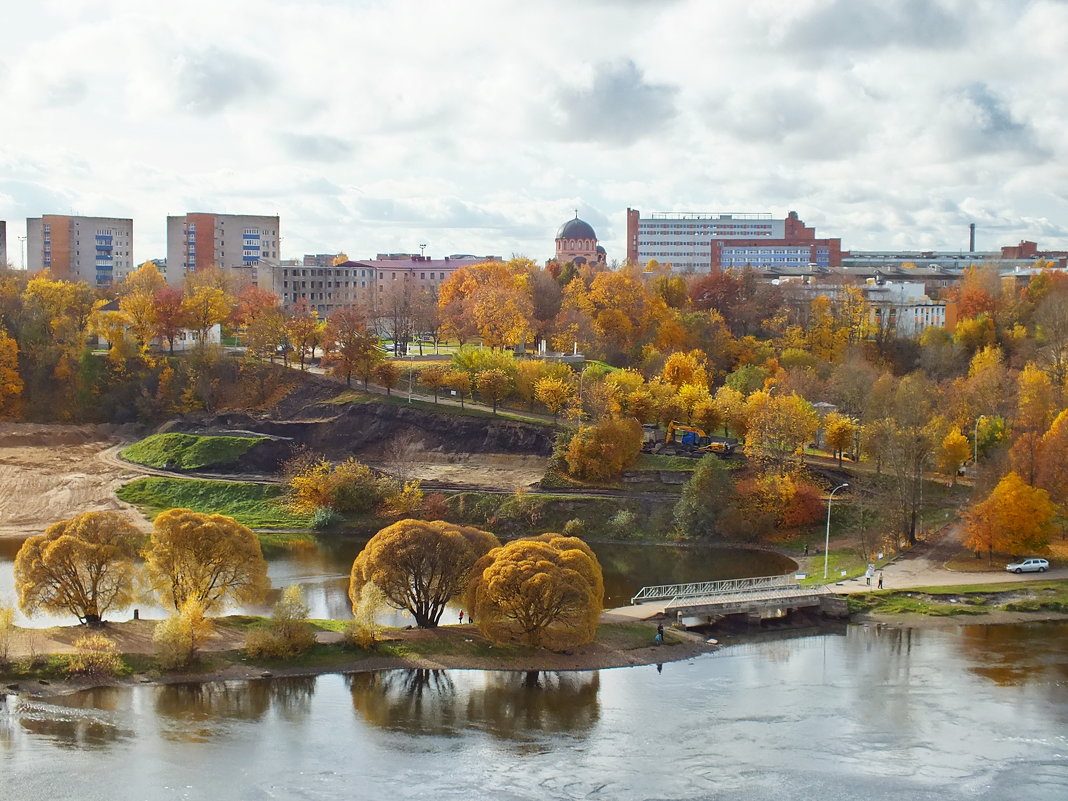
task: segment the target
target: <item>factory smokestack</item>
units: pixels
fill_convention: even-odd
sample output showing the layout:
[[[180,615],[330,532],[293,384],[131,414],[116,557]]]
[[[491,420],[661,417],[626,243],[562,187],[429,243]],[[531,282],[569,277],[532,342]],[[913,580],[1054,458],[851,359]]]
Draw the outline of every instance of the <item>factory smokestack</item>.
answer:
[[[969,252],[974,254],[975,250],[975,232],[976,226],[974,222],[969,225],[970,232],[969,245]]]

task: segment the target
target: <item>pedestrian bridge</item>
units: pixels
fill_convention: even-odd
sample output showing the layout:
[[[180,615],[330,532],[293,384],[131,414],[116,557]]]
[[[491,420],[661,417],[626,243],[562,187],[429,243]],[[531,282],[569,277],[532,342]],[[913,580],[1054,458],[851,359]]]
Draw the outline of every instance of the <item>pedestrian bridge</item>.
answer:
[[[802,586],[794,575],[784,575],[642,587],[631,599],[631,606],[610,611],[615,614],[642,619],[663,615],[681,621],[687,625],[700,625],[713,622],[716,617],[743,613],[754,619],[783,617],[789,611],[802,608],[817,607],[828,613],[842,614],[840,600],[824,585]]]

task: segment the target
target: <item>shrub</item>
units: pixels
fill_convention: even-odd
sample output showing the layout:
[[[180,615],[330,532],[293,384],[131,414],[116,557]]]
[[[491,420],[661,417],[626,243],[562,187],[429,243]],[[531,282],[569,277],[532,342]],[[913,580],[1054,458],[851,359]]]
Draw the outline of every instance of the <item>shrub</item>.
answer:
[[[277,659],[286,659],[295,657],[311,649],[316,641],[315,635],[307,621],[309,609],[304,600],[301,588],[295,585],[286,588],[281,598],[274,608],[272,619],[268,627],[250,631],[246,637],[246,651],[250,656]]]
[[[10,656],[15,634],[14,617],[14,607],[7,604],[0,604],[0,667],[5,666],[9,663]]]
[[[348,622],[342,632],[342,641],[347,647],[364,650],[373,650],[376,646],[376,640],[374,632],[365,625],[355,620]]]
[[[582,538],[585,534],[588,527],[583,519],[575,518],[566,521],[563,527],[563,533],[565,536]]]
[[[74,642],[75,653],[69,656],[67,671],[72,675],[82,675],[97,678],[114,677],[122,670],[123,664],[116,645],[111,639],[99,633],[85,634]]]
[[[334,510],[325,506],[321,506],[316,508],[312,516],[311,527],[317,530],[323,530],[332,528],[340,524],[342,517]]]
[[[158,624],[152,634],[159,665],[165,669],[174,669],[186,667],[195,661],[199,647],[210,637],[213,629],[211,621],[205,616],[203,604],[193,599],[189,599],[182,606],[178,613],[167,618]]]
[[[628,537],[633,535],[637,521],[637,516],[634,512],[624,509],[620,509],[608,520],[608,526],[614,535],[622,537]]]
[[[618,478],[624,469],[632,463],[640,451],[642,440],[642,427],[635,419],[607,419],[595,425],[580,427],[571,440],[567,449],[566,458],[569,473],[576,478],[587,480],[609,480]]]
[[[388,506],[394,502],[403,503],[408,491],[391,478],[378,476],[367,466],[352,457],[334,466],[327,460],[301,457],[298,461],[287,469],[290,503],[296,510],[313,513],[322,508],[330,509],[337,513],[366,514]]]

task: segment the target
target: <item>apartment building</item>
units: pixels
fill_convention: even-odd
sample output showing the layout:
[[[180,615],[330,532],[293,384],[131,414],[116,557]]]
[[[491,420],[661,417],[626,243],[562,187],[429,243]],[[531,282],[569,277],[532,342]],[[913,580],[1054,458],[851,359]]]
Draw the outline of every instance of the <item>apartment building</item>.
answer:
[[[782,267],[790,268],[811,265],[830,268],[841,264],[841,239],[816,238],[815,228],[807,227],[792,210],[784,219],[776,219],[769,213],[711,212],[657,212],[643,218],[638,210],[627,208],[627,259],[643,265],[650,260],[668,263],[679,272],[708,272],[715,269],[750,266],[758,268]]]
[[[214,267],[218,267],[232,273],[240,283],[259,284],[259,267],[278,264],[281,235],[279,217],[206,213],[189,213],[179,216],[167,216],[167,243],[168,283],[181,284],[187,273]]]
[[[94,287],[107,287],[121,282],[136,266],[133,261],[133,219],[59,215],[44,215],[38,218],[28,218],[26,222],[27,250],[27,269],[32,272],[48,269],[57,278],[75,281],[83,281]]]
[[[428,290],[436,292],[439,286],[460,267],[487,261],[500,261],[499,257],[449,256],[439,259],[411,254],[403,259],[394,258],[355,260],[324,266],[318,256],[306,256],[303,265],[279,264],[261,272],[260,286],[276,293],[281,299],[284,308],[290,308],[303,298],[323,318],[336,309],[357,305],[373,310],[379,297],[388,292],[403,290],[414,294]]]

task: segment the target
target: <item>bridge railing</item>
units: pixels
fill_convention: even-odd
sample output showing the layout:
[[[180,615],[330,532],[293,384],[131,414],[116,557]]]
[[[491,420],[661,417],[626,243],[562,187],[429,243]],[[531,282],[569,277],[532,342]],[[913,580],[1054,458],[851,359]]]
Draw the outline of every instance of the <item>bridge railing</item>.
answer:
[[[632,604],[646,601],[700,597],[750,592],[796,586],[796,580],[791,574],[782,575],[665,585],[659,585],[642,587],[631,599]]]

